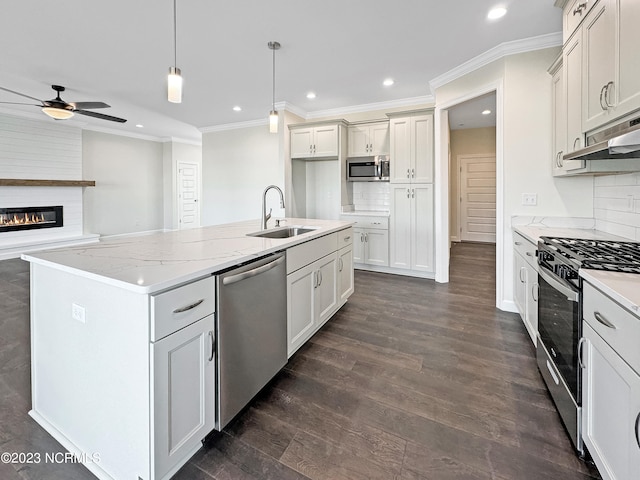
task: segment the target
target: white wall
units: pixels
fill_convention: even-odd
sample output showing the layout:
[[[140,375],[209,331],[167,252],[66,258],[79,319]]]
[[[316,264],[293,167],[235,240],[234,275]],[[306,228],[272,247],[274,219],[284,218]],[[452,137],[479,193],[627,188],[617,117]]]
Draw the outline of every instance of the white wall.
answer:
[[[39,120],[0,114],[0,178],[18,179],[69,180],[83,180],[82,159],[82,137],[80,128],[47,119]],[[22,231],[4,232],[0,238],[0,248],[14,245],[55,240],[82,235],[82,187],[11,187],[1,186],[0,191],[0,207],[6,208],[11,207],[50,206],[63,205],[64,227]]]
[[[127,137],[92,131],[84,131],[82,152],[84,177],[96,181],[96,187],[84,189],[84,232],[105,235],[121,234],[163,229],[163,145],[158,142]]]
[[[596,229],[640,241],[640,173],[595,177],[594,200],[594,215],[596,219]]]
[[[503,126],[502,139],[502,145],[495,145],[498,152],[498,179],[502,175],[503,183],[498,185],[498,194],[502,196],[503,206],[501,218],[497,218],[497,243],[502,243],[503,248],[497,261],[500,269],[497,273],[503,282],[497,301],[499,308],[513,309],[513,255],[510,216],[517,215],[593,217],[593,177],[552,178],[551,112],[551,82],[547,69],[558,54],[558,47],[504,57],[437,89],[436,93],[437,105],[449,105],[490,84],[503,84],[503,102],[497,106],[497,114]],[[538,193],[538,206],[522,206],[521,193]],[[447,156],[441,156],[436,160],[441,163],[440,168],[446,169]],[[448,210],[441,214],[446,219]]]
[[[203,133],[202,158],[202,205],[201,222],[203,226],[252,219],[259,219],[263,192],[268,185],[275,184],[284,190],[285,178],[284,158],[280,153],[282,129],[276,134],[270,134],[267,124],[245,128]],[[269,192],[267,200],[267,210],[272,207],[274,216],[283,216],[284,212],[279,207],[279,197],[276,192]]]

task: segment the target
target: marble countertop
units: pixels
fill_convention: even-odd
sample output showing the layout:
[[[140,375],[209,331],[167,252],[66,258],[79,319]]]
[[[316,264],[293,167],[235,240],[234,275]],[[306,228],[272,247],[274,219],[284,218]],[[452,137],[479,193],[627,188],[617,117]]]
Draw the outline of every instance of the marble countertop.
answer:
[[[390,215],[389,211],[385,210],[378,211],[368,210],[354,210],[356,211],[342,212],[339,214],[342,216],[380,216],[389,217]]]
[[[586,281],[591,284],[625,308],[640,317],[640,275],[631,273],[609,272],[585,269],[580,269],[580,276]]]
[[[518,225],[513,227],[514,231],[518,232],[530,241],[537,244],[538,240],[543,236],[549,236],[569,238],[578,238],[592,240],[603,240],[632,241],[634,240],[610,234],[599,230],[583,228],[561,227],[534,226],[530,225]]]
[[[288,218],[283,226],[311,226],[320,228],[308,233],[284,239],[255,237],[246,235],[260,230],[260,220],[254,220],[222,225],[174,231],[104,239],[98,243],[86,246],[63,248],[23,254],[21,259],[96,280],[143,294],[152,293],[211,274],[242,263],[348,227],[352,222],[346,221]]]

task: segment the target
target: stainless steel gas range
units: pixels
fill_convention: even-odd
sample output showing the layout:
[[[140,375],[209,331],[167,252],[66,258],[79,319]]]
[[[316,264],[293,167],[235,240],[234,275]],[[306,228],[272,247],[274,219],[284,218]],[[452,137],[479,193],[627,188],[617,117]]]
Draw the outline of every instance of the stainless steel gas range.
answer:
[[[553,237],[542,237],[538,243],[539,284],[537,361],[539,369],[575,448],[583,456],[584,450],[581,435],[581,382],[582,308],[582,281],[579,275],[579,269],[583,268],[640,274],[640,243]]]

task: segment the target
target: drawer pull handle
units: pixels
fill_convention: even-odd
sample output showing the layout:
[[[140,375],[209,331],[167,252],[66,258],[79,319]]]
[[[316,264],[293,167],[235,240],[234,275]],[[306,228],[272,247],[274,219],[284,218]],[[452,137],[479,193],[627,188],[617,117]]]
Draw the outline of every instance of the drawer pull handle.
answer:
[[[182,313],[191,309],[195,308],[204,302],[204,298],[203,298],[191,304],[173,310],[173,314]]]
[[[517,246],[521,246],[522,244],[522,242],[516,241],[515,244]]]
[[[534,256],[532,252],[528,251],[526,253],[527,256],[532,257]]]
[[[577,13],[578,14],[582,15],[582,11],[587,7],[587,4],[586,3],[582,3],[578,5],[576,9],[573,10],[573,15],[574,17]]]
[[[601,314],[595,310],[594,315],[594,316],[597,321],[603,325],[607,327],[615,330],[616,326],[612,323],[605,317]]]
[[[350,241],[351,237],[352,236],[346,236],[348,237],[344,237],[344,241],[346,242]]]
[[[215,351],[215,344],[213,331],[209,331],[209,336],[211,349],[210,352],[211,352],[209,357],[208,360],[210,362],[213,360]]]
[[[640,448],[640,432],[639,434],[640,426],[640,412],[636,418],[635,425],[635,434],[637,443],[639,448]]]
[[[555,373],[549,361],[547,359],[546,364],[546,365],[556,385],[559,385],[559,379]]]

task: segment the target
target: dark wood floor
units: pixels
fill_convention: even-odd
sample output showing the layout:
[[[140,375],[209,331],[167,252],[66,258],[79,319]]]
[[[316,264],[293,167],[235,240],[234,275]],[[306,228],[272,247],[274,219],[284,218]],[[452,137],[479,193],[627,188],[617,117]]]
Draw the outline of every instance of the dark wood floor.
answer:
[[[182,480],[285,479],[422,479],[583,480],[599,478],[597,472],[576,458],[537,370],[533,347],[518,316],[495,309],[495,247],[481,244],[456,244],[452,250],[451,283],[438,284],[430,280],[356,271],[356,292],[335,317],[290,359],[289,363],[225,431],[211,436],[206,444],[174,478]],[[0,448],[2,452],[55,452],[64,450],[26,414],[30,407],[28,304],[28,267],[20,259],[0,262]],[[0,464],[0,479],[92,479],[92,475],[79,464]]]

